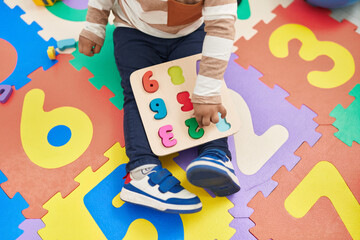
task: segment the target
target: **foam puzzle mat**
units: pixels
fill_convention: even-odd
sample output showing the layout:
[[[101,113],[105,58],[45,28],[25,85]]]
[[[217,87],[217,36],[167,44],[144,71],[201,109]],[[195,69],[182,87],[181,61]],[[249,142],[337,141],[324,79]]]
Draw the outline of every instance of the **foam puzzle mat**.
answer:
[[[192,185],[186,179],[186,167],[197,155],[196,147],[161,157],[162,164],[176,176],[185,188],[199,196],[204,206],[200,212],[192,214],[170,214],[123,202],[119,195],[124,184],[125,166],[128,161],[125,151],[126,145],[123,134],[123,94],[113,54],[112,33],[116,27],[110,23],[107,27],[107,36],[101,53],[92,58],[81,55],[76,47],[62,51],[57,46],[57,41],[73,38],[77,41],[85,20],[88,0],[63,0],[49,7],[37,6],[30,0],[0,0],[0,240],[97,240],[101,239],[218,240],[281,240],[296,239],[315,240],[324,239],[335,240],[360,239],[360,7],[360,2],[345,8],[333,10],[314,7],[301,0],[243,0],[238,7],[237,33],[228,67],[224,76],[231,100],[235,102],[241,129],[228,139],[233,165],[241,186],[241,191],[227,197],[216,197],[210,192]],[[49,45],[56,49],[56,60],[50,60],[47,55]]]

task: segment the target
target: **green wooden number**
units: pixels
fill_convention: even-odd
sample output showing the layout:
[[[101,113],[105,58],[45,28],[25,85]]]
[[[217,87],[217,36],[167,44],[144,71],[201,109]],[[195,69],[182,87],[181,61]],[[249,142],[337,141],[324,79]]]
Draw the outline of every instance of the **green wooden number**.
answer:
[[[204,130],[205,129],[201,128],[197,131],[197,129],[199,126],[195,118],[190,118],[185,121],[185,125],[188,126],[188,133],[190,137],[194,139],[198,139],[202,137],[204,134]]]

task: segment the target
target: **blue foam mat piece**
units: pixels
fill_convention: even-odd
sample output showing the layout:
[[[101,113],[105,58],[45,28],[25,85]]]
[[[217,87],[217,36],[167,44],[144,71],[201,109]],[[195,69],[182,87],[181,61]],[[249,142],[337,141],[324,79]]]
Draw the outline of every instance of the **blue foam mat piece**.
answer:
[[[48,59],[47,50],[48,46],[53,46],[56,48],[57,44],[56,40],[52,38],[48,41],[45,41],[37,32],[43,29],[35,22],[29,25],[22,20],[20,16],[25,13],[21,8],[17,6],[12,9],[7,6],[3,0],[0,0],[0,38],[7,41],[14,46],[17,52],[17,63],[16,67],[11,75],[1,83],[14,86],[16,90],[19,89],[32,80],[27,76],[40,67],[46,70],[52,66],[58,61]]]
[[[126,175],[125,164],[122,164],[94,188],[84,197],[84,201],[85,205],[92,216],[108,240],[123,239],[126,234],[129,227],[132,222],[138,219],[146,219],[154,225],[157,231],[159,240],[175,239],[184,239],[184,232],[182,220],[179,214],[165,213],[149,208],[129,203],[125,203],[119,208],[115,208],[112,204],[113,198],[120,193],[125,181],[122,177]]]
[[[6,194],[0,187],[0,236],[1,240],[13,240],[18,238],[24,231],[17,227],[26,219],[21,212],[30,206],[28,204],[19,193],[16,193],[14,197],[11,200]],[[0,183],[7,181],[6,177],[0,170]]]

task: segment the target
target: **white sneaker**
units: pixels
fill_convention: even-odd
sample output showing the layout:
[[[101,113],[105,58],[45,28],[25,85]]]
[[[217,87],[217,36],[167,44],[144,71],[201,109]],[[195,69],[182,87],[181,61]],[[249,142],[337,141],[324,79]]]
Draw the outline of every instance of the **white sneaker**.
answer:
[[[200,211],[202,208],[202,204],[199,198],[182,187],[179,180],[174,177],[167,169],[164,169],[160,166],[155,166],[157,167],[141,169],[141,173],[145,176],[141,177],[132,176],[133,174],[127,174],[125,183],[120,194],[120,197],[123,201],[153,208],[164,212],[180,214],[187,213],[194,213]]]

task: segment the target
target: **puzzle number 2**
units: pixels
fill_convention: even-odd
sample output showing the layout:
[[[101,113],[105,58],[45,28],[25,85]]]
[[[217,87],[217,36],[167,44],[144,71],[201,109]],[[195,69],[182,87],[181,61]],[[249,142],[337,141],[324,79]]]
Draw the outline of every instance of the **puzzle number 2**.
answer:
[[[202,128],[198,129],[199,126],[195,118],[190,118],[185,121],[185,125],[188,126],[188,133],[190,137],[194,139],[198,139],[202,137],[204,134],[204,129]]]
[[[299,56],[306,61],[312,61],[322,55],[327,56],[333,60],[334,64],[333,68],[328,71],[313,71],[309,72],[307,77],[310,84],[316,87],[328,89],[337,87],[342,85],[351,79],[355,72],[355,65],[353,57],[347,49],[337,43],[329,41],[319,41],[311,30],[302,25],[296,24],[286,24],[275,30],[270,37],[269,42],[269,47],[271,52],[275,57],[284,58],[288,56],[288,42],[294,39],[298,39],[302,44],[299,52]]]

